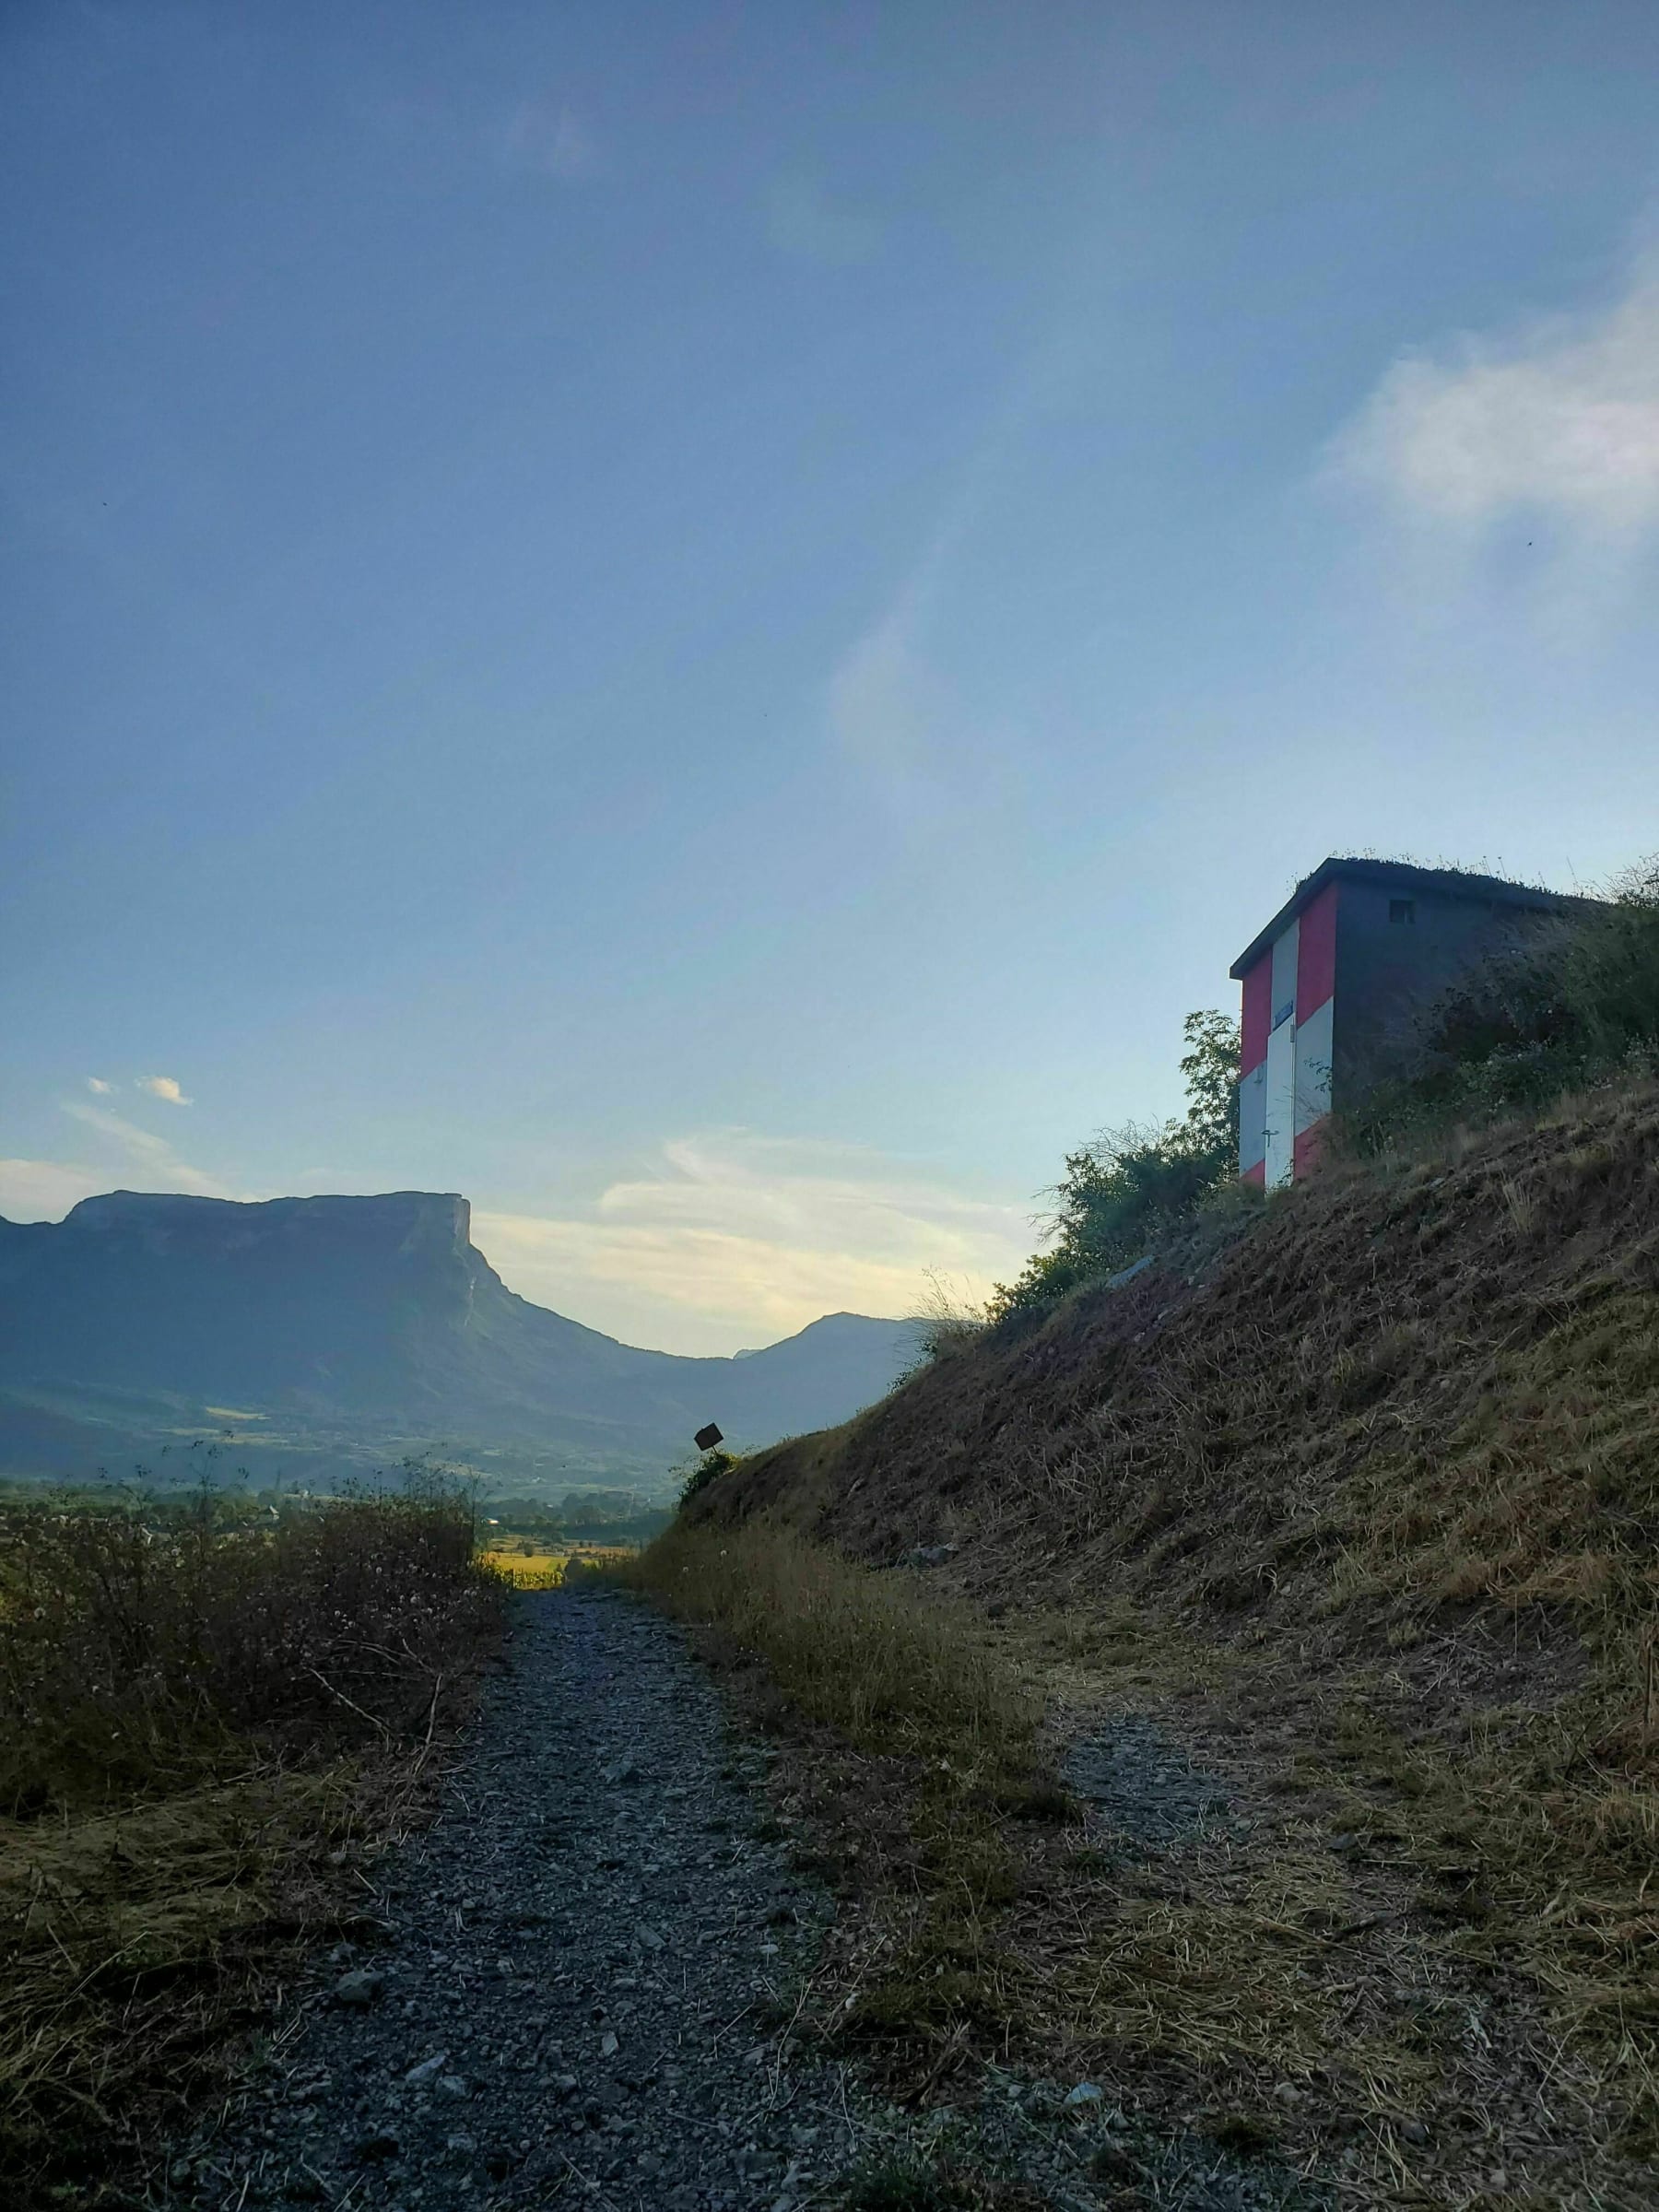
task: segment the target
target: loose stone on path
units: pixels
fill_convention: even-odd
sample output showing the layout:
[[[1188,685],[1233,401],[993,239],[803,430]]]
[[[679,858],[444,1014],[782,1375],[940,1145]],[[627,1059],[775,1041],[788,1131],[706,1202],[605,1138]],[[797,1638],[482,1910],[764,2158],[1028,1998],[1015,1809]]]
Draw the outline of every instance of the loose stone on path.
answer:
[[[1208,2142],[1148,2134],[1091,2082],[1066,2088],[987,2068],[961,2112],[904,2113],[877,2097],[850,2068],[795,2046],[789,2027],[833,1908],[794,1871],[757,1790],[772,1755],[729,1735],[717,1696],[672,1624],[622,1594],[582,1589],[520,1595],[507,1672],[483,1700],[439,1820],[377,1867],[373,1915],[386,1934],[371,1950],[340,1945],[323,1959],[272,2037],[273,2054],[223,2114],[173,2150],[148,2202],[182,2212],[235,2212],[303,2203],[353,2212],[535,2212],[556,2204],[611,2212],[808,2212],[846,2201],[841,2183],[862,2159],[927,2162],[936,2151],[1018,2183],[1016,2202],[1076,2212],[1121,2204],[1126,2180],[1148,2212],[1300,2212],[1328,2201],[1288,2176],[1246,2170]],[[1135,1795],[1118,1745],[1107,1761],[1113,1800]]]
[[[440,1821],[379,1868],[377,1913],[392,1931],[382,1947],[320,1965],[302,2026],[256,2077],[226,2128],[180,2148],[171,2167],[175,2204],[211,2207],[349,2200],[352,2208],[531,2205],[562,2199],[677,2212],[736,2212],[804,2199],[843,2168],[853,2152],[839,2068],[771,2064],[828,1908],[789,1868],[783,1845],[753,1835],[759,1807],[743,1777],[763,1767],[727,1739],[717,1698],[672,1626],[632,1601],[608,1593],[553,1592],[520,1600],[509,1676],[490,1689]]]

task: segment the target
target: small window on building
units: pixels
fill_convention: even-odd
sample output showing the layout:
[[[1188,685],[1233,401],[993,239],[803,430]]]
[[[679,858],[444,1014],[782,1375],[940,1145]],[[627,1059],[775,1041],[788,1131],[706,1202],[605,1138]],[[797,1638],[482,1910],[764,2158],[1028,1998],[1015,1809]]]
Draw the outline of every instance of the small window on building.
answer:
[[[1394,924],[1413,924],[1415,921],[1415,901],[1410,899],[1392,899],[1389,902],[1389,922]]]

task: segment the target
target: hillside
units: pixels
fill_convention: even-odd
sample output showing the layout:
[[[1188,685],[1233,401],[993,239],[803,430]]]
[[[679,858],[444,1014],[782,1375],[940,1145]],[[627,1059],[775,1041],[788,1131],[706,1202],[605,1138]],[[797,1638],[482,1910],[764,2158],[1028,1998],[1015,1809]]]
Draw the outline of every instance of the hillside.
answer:
[[[667,1604],[794,1654],[775,1598],[807,1572],[777,1549],[805,1535],[827,1575],[839,1555],[885,1569],[875,1587],[957,1602],[962,1659],[983,1652],[1036,1695],[1087,1824],[1082,1850],[997,1825],[999,1900],[958,1909],[947,1937],[907,1912],[916,1863],[876,1832],[868,1779],[820,1790],[829,1847],[859,1871],[864,1950],[900,1960],[881,1996],[923,2074],[953,2053],[1016,2049],[1176,2120],[1197,2111],[1220,2142],[1278,2146],[1303,2171],[1342,2173],[1365,2205],[1648,2206],[1659,2141],[1659,1924],[1652,1886],[1659,1813],[1659,1096],[1652,1083],[1579,1100],[1421,1158],[1333,1168],[1258,1206],[1209,1214],[1133,1281],[1008,1318],[845,1426],[755,1454],[700,1493],[646,1571]],[[948,2005],[929,1994],[945,1944],[961,1973]],[[915,1804],[943,1786],[933,1760],[914,1768]]]
[[[1443,1619],[1446,1607],[1529,1608],[1549,1641],[1598,1632],[1612,1606],[1648,1592],[1659,1518],[1659,1095],[1646,1089],[1577,1106],[1539,1125],[1499,1129],[1442,1160],[1333,1171],[1253,1213],[1217,1218],[1118,1290],[1098,1288],[992,1331],[844,1428],[756,1455],[699,1501],[705,1515],[776,1508],[864,1558],[886,1561],[918,1545],[955,1544],[952,1577],[978,1594],[1046,1600],[1133,1592],[1241,1635],[1304,1634],[1311,1604],[1326,1618],[1322,1635],[1362,1644],[1402,1607]]]
[[[887,1390],[911,1343],[907,1324],[848,1314],[827,1316],[787,1341],[738,1359],[690,1359],[631,1347],[512,1294],[470,1241],[470,1210],[462,1197],[425,1194],[276,1200],[255,1205],[122,1192],[81,1202],[60,1224],[0,1224],[0,1471],[85,1471],[97,1461],[226,1430],[254,1471],[312,1472],[401,1449],[469,1453],[507,1477],[657,1479],[706,1420],[749,1444],[842,1418]]]

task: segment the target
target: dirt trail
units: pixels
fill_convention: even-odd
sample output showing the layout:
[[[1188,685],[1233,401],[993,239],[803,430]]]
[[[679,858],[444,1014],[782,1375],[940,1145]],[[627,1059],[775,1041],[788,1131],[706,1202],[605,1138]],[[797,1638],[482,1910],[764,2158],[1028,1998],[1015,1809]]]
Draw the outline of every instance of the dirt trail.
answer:
[[[1246,2212],[1324,2202],[1185,2137],[1117,2149],[1131,2124],[1103,2094],[986,2071],[969,2112],[902,2114],[862,2086],[855,2070],[798,2047],[790,2030],[833,1905],[790,1867],[785,1839],[760,1787],[774,1755],[731,1734],[718,1698],[676,1628],[635,1600],[606,1591],[528,1594],[520,1601],[507,1672],[486,1697],[439,1822],[375,1868],[368,1907],[382,1931],[377,1942],[335,1949],[290,1999],[265,2060],[222,2114],[175,2150],[148,2203],[213,2212],[310,2203],[354,2212],[589,2205],[623,2212],[800,2212],[853,2202],[1047,2207],[1071,2212],[1128,2203],[1166,2212]],[[972,2183],[967,2194],[849,2194],[850,2174],[937,2172],[936,2158]],[[1127,2195],[1115,2184],[1132,2161],[1139,2185]]]

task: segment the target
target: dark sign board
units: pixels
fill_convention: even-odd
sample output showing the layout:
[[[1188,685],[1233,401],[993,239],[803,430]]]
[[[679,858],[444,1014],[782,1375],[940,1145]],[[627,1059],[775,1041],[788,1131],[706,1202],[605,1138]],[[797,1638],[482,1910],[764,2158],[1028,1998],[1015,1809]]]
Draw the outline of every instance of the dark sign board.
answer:
[[[711,1423],[700,1429],[695,1433],[694,1443],[699,1450],[706,1452],[712,1449],[723,1441],[723,1433],[717,1425]]]

